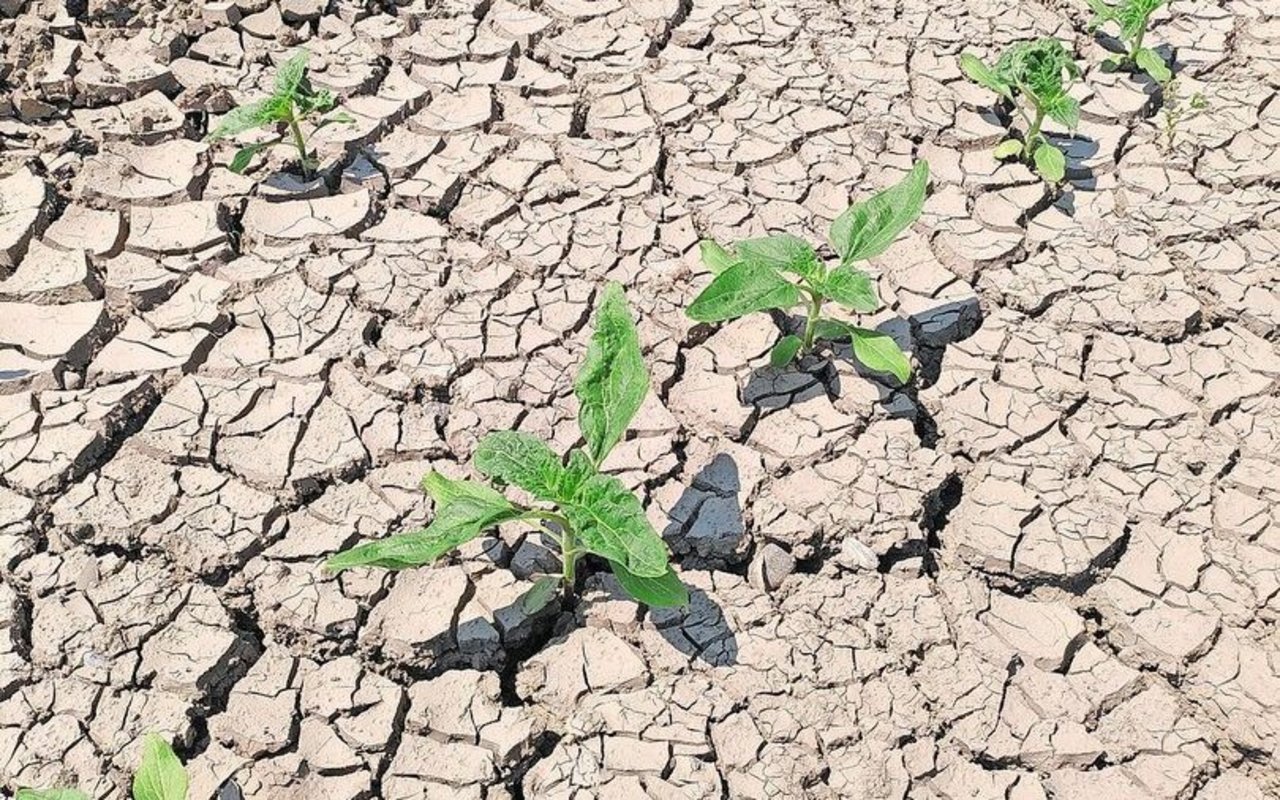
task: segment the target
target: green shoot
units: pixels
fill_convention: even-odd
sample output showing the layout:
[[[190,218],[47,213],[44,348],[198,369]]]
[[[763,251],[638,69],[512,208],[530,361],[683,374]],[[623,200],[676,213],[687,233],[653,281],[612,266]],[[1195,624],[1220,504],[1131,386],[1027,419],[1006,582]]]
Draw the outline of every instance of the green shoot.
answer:
[[[169,744],[156,734],[149,734],[145,737],[143,759],[132,781],[132,800],[187,800],[188,778],[184,768]],[[75,789],[19,789],[13,800],[88,800],[87,795]]]
[[[258,153],[282,142],[288,137],[297,151],[300,165],[305,179],[310,180],[319,164],[309,149],[302,128],[303,123],[311,125],[310,135],[331,124],[351,124],[355,119],[340,111],[324,116],[335,107],[336,100],[332,93],[325,89],[316,90],[311,85],[307,75],[308,51],[299,50],[279,67],[275,77],[274,91],[271,96],[234,109],[222,117],[218,126],[205,137],[205,142],[214,142],[260,127],[269,126],[284,130],[275,138],[241,148],[235,155],[229,165],[231,171],[242,174]]]
[[[1072,81],[1080,77],[1080,70],[1064,47],[1054,38],[1013,44],[1001,56],[993,68],[969,53],[961,54],[960,63],[962,71],[974,82],[995,92],[1010,104],[1025,125],[1021,141],[1011,136],[996,147],[995,156],[1000,159],[1015,157],[1032,166],[1045,180],[1057,184],[1065,178],[1065,154],[1047,141],[1042,131],[1046,118],[1074,130],[1080,119],[1079,103],[1067,93]]]
[[[1208,107],[1208,102],[1202,92],[1195,92],[1189,97],[1183,98],[1178,80],[1172,80],[1164,85],[1164,99],[1162,112],[1163,130],[1166,150],[1174,150],[1179,127],[1182,122],[1197,116]]]
[[[1166,4],[1169,0],[1119,0],[1113,5],[1104,0],[1086,0],[1095,14],[1090,23],[1090,29],[1094,30],[1109,22],[1116,22],[1120,29],[1120,39],[1128,49],[1123,57],[1110,61],[1115,68],[1135,67],[1147,74],[1158,83],[1164,84],[1171,80],[1173,74],[1162,57],[1154,50],[1143,45],[1150,17],[1158,9]]]
[[[423,490],[434,500],[435,517],[427,528],[363,543],[330,557],[325,566],[334,573],[359,566],[401,569],[424,565],[503,523],[529,522],[556,542],[562,567],[560,576],[542,576],[521,600],[528,614],[542,608],[554,597],[557,583],[569,594],[576,584],[576,566],[580,558],[589,553],[607,560],[623,589],[640,602],[660,608],[688,604],[688,592],[670,568],[666,545],[650,524],[639,500],[618,478],[600,473],[599,468],[622,437],[648,392],[649,378],[642,356],[638,335],[621,286],[609,283],[598,306],[595,331],[574,389],[579,401],[579,427],[586,445],[562,459],[538,438],[515,431],[492,432],[482,439],[473,458],[476,470],[499,485],[519,486],[538,502],[534,505],[517,504],[483,482],[450,479],[434,471],[423,478]]]
[[[689,317],[700,322],[717,322],[739,318],[753,312],[774,309],[786,311],[802,304],[807,312],[802,334],[784,336],[771,351],[770,364],[779,370],[813,349],[818,340],[850,339],[855,358],[870,370],[891,373],[903,384],[910,378],[911,366],[905,355],[890,336],[822,315],[827,300],[856,313],[874,313],[881,304],[871,278],[853,264],[883,253],[906,227],[918,218],[923,208],[930,171],[926,161],[918,161],[903,181],[846,210],[833,222],[829,234],[830,246],[841,259],[834,268],[824,264],[813,247],[798,237],[785,234],[743,241],[728,250],[709,240],[701,243],[702,260],[715,277],[686,310]]]

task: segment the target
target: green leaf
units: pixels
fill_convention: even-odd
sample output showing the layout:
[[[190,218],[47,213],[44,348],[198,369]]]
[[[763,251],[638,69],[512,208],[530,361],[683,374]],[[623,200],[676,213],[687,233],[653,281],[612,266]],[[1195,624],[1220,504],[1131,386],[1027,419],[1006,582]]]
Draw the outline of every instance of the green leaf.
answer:
[[[865,201],[854,205],[839,216],[832,224],[829,235],[831,245],[846,263],[871,258],[885,251],[902,231],[921,215],[929,178],[929,167],[927,161],[919,160],[904,179],[894,186],[882,191]]]
[[[75,789],[52,789],[38,790],[25,788],[17,790],[14,800],[89,800],[87,795]]]
[[[1037,172],[1046,180],[1052,183],[1059,183],[1065,178],[1065,157],[1062,151],[1047,142],[1042,142],[1034,151],[1033,158]]]
[[[1062,94],[1042,102],[1044,110],[1051,119],[1073,130],[1078,126],[1080,118],[1080,111],[1079,102],[1072,97]]]
[[[699,244],[700,256],[703,263],[713,275],[718,275],[739,262],[734,256],[714,241],[710,240],[702,240]]]
[[[638,499],[616,477],[597,474],[587,479],[571,502],[561,503],[562,510],[577,534],[581,544],[588,551],[619,564],[638,577],[661,578],[667,568],[668,556],[665,544],[650,524]]]
[[[532,587],[523,594],[520,599],[522,611],[528,615],[534,614],[546,607],[556,597],[556,592],[561,580],[559,576],[542,576],[535,581]]]
[[[510,505],[504,496],[487,485],[474,481],[449,478],[439,472],[431,471],[424,476],[421,483],[422,488],[433,500],[438,509],[460,499],[467,498],[496,507]]]
[[[430,563],[451,550],[477,537],[486,530],[521,515],[520,510],[498,495],[499,502],[472,496],[463,495],[455,498],[438,510],[435,518],[427,528],[364,543],[337,554],[327,560],[325,568],[335,573],[351,568],[370,566],[391,569],[402,569]]]
[[[611,561],[610,566],[623,589],[633,598],[651,607],[677,607],[689,605],[689,594],[687,589],[669,566],[664,574],[656,578],[636,576],[620,565]]]
[[[1019,155],[1022,151],[1023,147],[1023,143],[1016,139],[1007,139],[999,144],[995,149],[993,154],[995,158],[1000,160]]]
[[[839,341],[852,337],[852,327],[846,323],[824,318],[818,320],[815,326],[815,338],[828,341]]]
[[[788,234],[781,234],[766,237],[746,240],[737,244],[735,248],[740,260],[744,263],[774,270],[790,272],[811,280],[822,272],[822,265],[812,246],[798,237]]]
[[[251,103],[232,110],[222,116],[217,127],[206,136],[204,141],[213,142],[283,120],[288,118],[289,108],[287,103],[273,97]]]
[[[771,309],[788,309],[800,302],[800,294],[796,286],[774,270],[754,264],[738,263],[721,273],[699,295],[690,305],[686,312],[689,317],[700,322],[716,322],[737,318],[756,311]]]
[[[1166,83],[1172,79],[1172,73],[1162,57],[1154,49],[1144,47],[1139,49],[1134,56],[1136,65],[1145,72],[1154,80],[1159,83]]]
[[[282,136],[271,140],[246,146],[238,150],[228,166],[229,170],[237,174],[242,174],[249,165],[254,156],[266,148],[278,145],[282,140]]]
[[[559,488],[563,480],[565,470],[558,456],[543,441],[524,433],[513,431],[488,433],[480,442],[474,456],[474,463],[477,470],[488,477],[524,489],[540,499],[550,501],[559,499]]]
[[[787,335],[778,341],[772,349],[770,355],[770,365],[776,369],[782,369],[792,362],[803,343],[799,336]]]
[[[862,313],[874,312],[880,305],[876,289],[869,276],[861,270],[846,263],[825,276],[819,286],[819,291],[826,297],[852,310]]]
[[[142,762],[133,779],[132,786],[133,800],[186,800],[188,785],[188,778],[184,768],[168,742],[154,734],[148,734],[145,739]]]
[[[601,464],[624,434],[631,420],[649,392],[649,378],[641,350],[638,335],[622,287],[611,282],[605,288],[597,309],[595,327],[584,363],[575,384],[575,392],[579,401],[579,426],[587,445],[587,452],[595,465]]]
[[[288,59],[281,64],[276,72],[274,93],[276,97],[293,99],[306,75],[309,53],[306,49],[299,49]]]
[[[1012,90],[987,64],[977,57],[969,53],[965,53],[960,56],[960,68],[971,80],[983,87],[993,91],[1008,99],[1012,100]]]
[[[880,332],[851,326],[853,352],[858,361],[872,371],[892,373],[902,384],[909,380],[911,373],[910,362],[891,336]]]

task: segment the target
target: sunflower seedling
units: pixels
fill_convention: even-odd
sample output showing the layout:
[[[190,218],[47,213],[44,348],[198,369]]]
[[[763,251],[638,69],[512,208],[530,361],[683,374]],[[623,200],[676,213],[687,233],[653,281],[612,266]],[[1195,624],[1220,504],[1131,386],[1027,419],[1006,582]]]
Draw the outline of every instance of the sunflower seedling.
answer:
[[[874,313],[881,304],[871,278],[854,264],[883,253],[901,232],[921,215],[929,177],[929,165],[922,160],[896,185],[850,207],[831,224],[828,240],[840,263],[829,267],[810,244],[795,236],[784,234],[742,241],[727,249],[707,239],[700,244],[702,261],[716,276],[688,307],[686,314],[697,322],[717,322],[735,319],[754,312],[776,309],[787,311],[803,303],[807,313],[802,334],[785,335],[771,350],[770,365],[780,369],[813,350],[816,340],[851,340],[854,357],[870,370],[889,373],[905,384],[912,371],[908,359],[890,336],[822,315],[825,302],[832,301],[851,312]]]
[[[1065,154],[1044,137],[1042,130],[1046,117],[1074,131],[1080,120],[1079,103],[1067,94],[1071,83],[1080,77],[1080,70],[1064,47],[1054,38],[1012,44],[992,67],[970,53],[961,54],[960,68],[974,82],[995,92],[1010,104],[1026,125],[1020,140],[1012,135],[997,146],[993,154],[999,159],[1017,157],[1029,164],[1047,181],[1058,184],[1065,176]]]
[[[156,734],[148,734],[144,741],[144,753],[140,766],[133,778],[131,795],[134,800],[186,800],[188,791],[188,779],[185,769],[168,743]],[[13,800],[89,800],[87,795],[75,789],[19,789]]]
[[[589,553],[607,560],[623,589],[640,602],[661,608],[688,604],[688,592],[670,567],[666,545],[650,524],[639,500],[618,478],[600,473],[599,467],[623,435],[649,390],[649,380],[636,329],[620,285],[608,284],[596,311],[595,329],[574,390],[580,403],[578,421],[586,447],[572,450],[564,460],[539,439],[517,431],[493,432],[482,438],[473,457],[476,470],[499,485],[520,487],[539,502],[531,506],[514,503],[486,483],[451,479],[433,471],[421,483],[436,505],[434,518],[427,528],[357,545],[329,558],[325,567],[334,572],[365,566],[400,569],[424,565],[503,523],[530,522],[555,541],[562,567],[561,575],[540,577],[522,599],[522,606],[529,614],[545,606],[555,595],[556,584],[562,583],[567,594],[574,588],[578,559]]]
[[[329,115],[337,100],[329,90],[313,88],[308,78],[308,52],[300,49],[277,69],[273,93],[268,97],[234,109],[222,117],[217,127],[205,137],[205,142],[213,142],[261,127],[271,127],[282,131],[275,138],[246,146],[237,151],[228,168],[235,173],[243,173],[257,154],[290,138],[298,153],[299,163],[305,179],[310,180],[319,164],[309,148],[302,129],[303,123],[311,126],[310,136],[331,124],[351,124],[355,119],[341,110]]]
[[[1135,67],[1144,72],[1157,82],[1163,84],[1172,79],[1172,72],[1161,56],[1154,50],[1143,45],[1151,15],[1158,9],[1167,4],[1168,0],[1119,0],[1114,5],[1104,0],[1086,0],[1095,14],[1090,23],[1090,30],[1096,30],[1110,21],[1119,25],[1121,42],[1127,47],[1127,52],[1119,57],[1107,61],[1115,69]]]

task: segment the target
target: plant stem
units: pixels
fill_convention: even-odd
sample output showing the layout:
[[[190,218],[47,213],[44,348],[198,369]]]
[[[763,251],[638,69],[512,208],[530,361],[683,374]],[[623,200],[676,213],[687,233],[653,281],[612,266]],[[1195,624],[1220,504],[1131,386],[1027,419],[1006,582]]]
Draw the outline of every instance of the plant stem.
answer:
[[[1035,119],[1032,121],[1024,142],[1023,156],[1024,160],[1030,159],[1034,148],[1034,144],[1040,137],[1040,133],[1045,115],[1044,109],[1037,103],[1035,103]]]
[[[311,178],[311,173],[310,164],[305,143],[300,127],[296,118],[291,115],[288,122],[289,127],[294,139],[294,143],[299,153],[301,166],[302,166],[304,178],[308,180]]]
[[[1142,48],[1149,17],[1143,19],[1143,23],[1131,46],[1128,58],[1130,64],[1136,63],[1136,54]]]
[[[801,288],[808,294],[807,307],[807,317],[802,342],[802,353],[808,353],[813,347],[817,323],[820,317],[822,304],[822,297],[808,285]]]

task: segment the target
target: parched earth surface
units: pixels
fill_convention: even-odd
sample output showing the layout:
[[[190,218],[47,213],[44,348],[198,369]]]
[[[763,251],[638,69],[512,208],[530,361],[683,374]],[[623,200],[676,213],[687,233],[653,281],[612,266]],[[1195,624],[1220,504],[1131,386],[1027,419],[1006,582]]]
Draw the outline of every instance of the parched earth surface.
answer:
[[[475,2],[0,0],[0,78],[5,84],[0,196],[0,787],[76,785],[98,798],[123,798],[145,731],[169,736],[190,768],[193,800],[415,798],[925,798],[1258,800],[1280,796],[1280,195],[1280,8],[1266,0],[1173,3],[1146,40],[1176,58],[1181,109],[1199,91],[1208,107],[1169,126],[1170,98],[1144,79],[1099,70],[1105,47],[1087,32],[1084,2],[877,0],[498,0]],[[416,482],[428,468],[464,476],[480,434],[515,427],[569,448],[578,437],[572,388],[597,291],[610,278],[628,287],[655,384],[631,434],[606,465],[639,491],[694,597],[686,610],[650,612],[625,599],[601,565],[587,563],[578,598],[526,615],[518,599],[547,559],[533,531],[508,528],[429,569],[326,575],[319,563],[339,549],[431,518]],[[871,267],[888,308],[867,323],[895,334],[919,367],[907,387],[859,371],[840,347],[780,373],[765,366],[784,317],[694,327],[681,310],[705,283],[695,243],[788,231],[818,237],[847,204],[897,180],[917,157],[933,165],[932,192],[921,220]],[[955,57],[1037,35],[1060,37],[1087,67],[1080,130],[1053,132],[1069,153],[1068,185],[1055,194],[1023,166],[996,163],[988,152],[1003,134],[990,94],[963,80]],[[356,123],[320,132],[329,189],[288,180],[284,149],[243,178],[225,169],[233,147],[199,143],[217,114],[270,88],[272,68],[300,43],[312,51],[313,82],[341,94]]]

